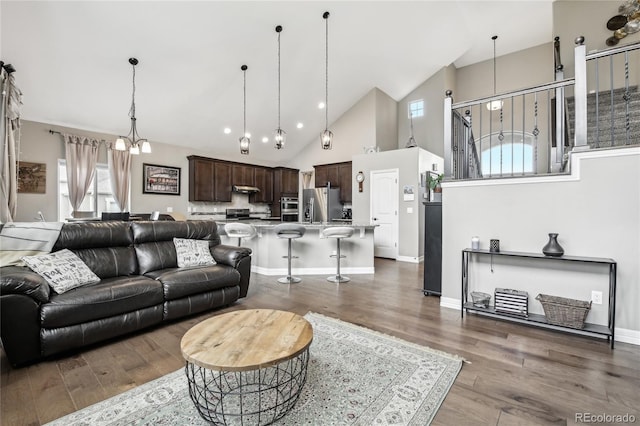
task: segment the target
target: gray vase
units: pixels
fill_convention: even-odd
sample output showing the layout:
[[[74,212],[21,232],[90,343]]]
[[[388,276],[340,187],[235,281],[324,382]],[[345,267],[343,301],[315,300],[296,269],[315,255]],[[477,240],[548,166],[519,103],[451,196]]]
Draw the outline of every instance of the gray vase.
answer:
[[[564,253],[564,249],[560,245],[557,240],[558,233],[549,233],[549,240],[547,244],[543,247],[542,252],[547,256],[561,257]]]

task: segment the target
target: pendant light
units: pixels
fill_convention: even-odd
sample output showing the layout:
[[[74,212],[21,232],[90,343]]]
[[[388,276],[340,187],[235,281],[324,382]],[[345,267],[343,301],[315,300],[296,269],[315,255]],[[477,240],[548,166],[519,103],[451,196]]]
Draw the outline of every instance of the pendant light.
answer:
[[[277,42],[278,40],[278,49],[277,53],[278,59],[278,126],[274,133],[275,149],[281,149],[284,147],[286,139],[286,132],[280,128],[280,108],[281,80],[280,69],[281,71],[280,60],[281,57],[280,52],[280,37],[283,27],[279,25],[274,28],[278,35]]]
[[[140,154],[140,149],[144,153],[151,153],[151,146],[147,139],[140,138],[138,134],[136,126],[135,105],[135,66],[140,62],[135,58],[129,58],[128,62],[132,65],[133,71],[132,96],[132,101],[129,113],[131,124],[130,130],[127,136],[119,136],[116,141],[115,148],[117,150],[123,151],[127,149],[127,144],[125,138],[129,143],[130,149],[130,153],[136,155]]]
[[[325,20],[325,130],[322,132],[320,137],[322,149],[329,150],[332,148],[332,144],[333,134],[328,128],[328,20],[330,13],[328,12],[324,12],[323,17]]]
[[[410,137],[405,147],[407,148],[416,147],[417,145],[413,135],[413,123],[412,119],[413,115],[413,111],[410,111]]]
[[[493,44],[493,94],[496,95],[496,41],[498,37],[497,35],[492,36]],[[493,111],[500,110],[504,103],[500,100],[494,100],[487,103],[486,106],[488,110]]]
[[[249,152],[250,139],[251,138],[247,137],[246,128],[246,70],[248,69],[247,65],[242,65],[241,69],[243,72],[243,135],[239,139],[240,146],[240,150],[241,154],[249,155]]]

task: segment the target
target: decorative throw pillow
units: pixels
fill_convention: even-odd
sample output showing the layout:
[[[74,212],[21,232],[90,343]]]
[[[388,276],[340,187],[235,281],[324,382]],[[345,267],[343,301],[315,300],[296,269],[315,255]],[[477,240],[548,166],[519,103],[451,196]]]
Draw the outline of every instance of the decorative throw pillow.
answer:
[[[217,264],[211,255],[209,247],[209,242],[205,240],[185,239],[175,238],[173,239],[176,250],[178,267],[185,267],[211,265]]]
[[[50,254],[37,256],[24,256],[22,259],[29,268],[44,278],[57,293],[60,294],[83,285],[97,283],[100,279],[80,258],[68,249],[64,249]]]

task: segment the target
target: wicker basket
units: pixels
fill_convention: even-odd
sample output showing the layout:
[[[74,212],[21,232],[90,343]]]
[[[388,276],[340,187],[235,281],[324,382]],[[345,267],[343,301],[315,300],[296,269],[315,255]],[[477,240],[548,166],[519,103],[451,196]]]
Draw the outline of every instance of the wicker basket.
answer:
[[[571,299],[562,297],[540,294],[535,298],[542,304],[548,323],[578,329],[583,329],[586,318],[591,307],[591,302]]]

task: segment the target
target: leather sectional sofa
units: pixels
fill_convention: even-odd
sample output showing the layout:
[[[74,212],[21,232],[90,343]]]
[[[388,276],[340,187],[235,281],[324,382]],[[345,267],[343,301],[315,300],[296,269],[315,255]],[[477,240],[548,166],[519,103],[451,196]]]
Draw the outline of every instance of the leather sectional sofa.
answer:
[[[247,295],[251,265],[251,249],[221,245],[216,221],[156,221],[132,222],[104,221],[106,222],[64,223],[52,252],[69,248],[101,279],[98,283],[85,285],[60,294],[56,293],[42,277],[26,267],[10,266],[0,268],[0,330],[3,347],[10,363],[15,367],[37,361],[45,357],[88,345],[168,321],[231,304]],[[173,237],[189,239],[207,240],[215,265],[178,268]]]

